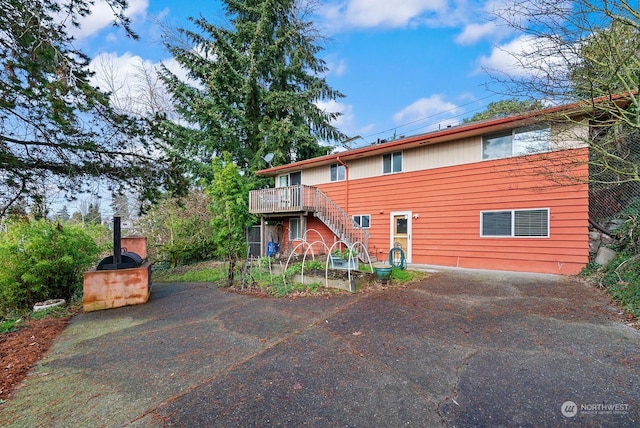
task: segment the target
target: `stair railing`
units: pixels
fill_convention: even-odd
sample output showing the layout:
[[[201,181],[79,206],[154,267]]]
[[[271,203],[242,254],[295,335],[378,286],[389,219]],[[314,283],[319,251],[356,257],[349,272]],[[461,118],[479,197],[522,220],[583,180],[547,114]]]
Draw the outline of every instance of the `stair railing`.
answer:
[[[316,188],[315,195],[315,215],[326,224],[335,235],[349,245],[358,242],[362,243],[364,247],[368,249],[368,242],[369,236],[368,232],[357,224],[350,215],[319,189]]]

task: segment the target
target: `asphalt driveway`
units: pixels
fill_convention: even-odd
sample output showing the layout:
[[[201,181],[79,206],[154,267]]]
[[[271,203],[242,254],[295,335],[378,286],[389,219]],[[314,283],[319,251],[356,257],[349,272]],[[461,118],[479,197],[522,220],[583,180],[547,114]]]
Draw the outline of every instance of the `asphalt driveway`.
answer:
[[[619,321],[616,309],[602,292],[569,277],[442,269],[418,285],[326,298],[264,299],[229,293],[204,284],[155,284],[148,304],[77,315],[43,361],[38,364],[16,395],[0,407],[0,425],[25,427],[302,426],[378,427],[501,426],[640,426],[640,333]]]

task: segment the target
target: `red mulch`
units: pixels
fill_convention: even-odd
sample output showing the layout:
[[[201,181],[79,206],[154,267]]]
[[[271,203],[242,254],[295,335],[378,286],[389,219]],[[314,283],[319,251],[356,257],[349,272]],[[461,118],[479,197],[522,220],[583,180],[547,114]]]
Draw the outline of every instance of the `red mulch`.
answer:
[[[36,320],[30,320],[21,325],[17,331],[4,334],[0,334],[0,399],[7,399],[19,383],[26,377],[28,372],[42,357],[69,322],[70,317],[64,318],[47,318]]]

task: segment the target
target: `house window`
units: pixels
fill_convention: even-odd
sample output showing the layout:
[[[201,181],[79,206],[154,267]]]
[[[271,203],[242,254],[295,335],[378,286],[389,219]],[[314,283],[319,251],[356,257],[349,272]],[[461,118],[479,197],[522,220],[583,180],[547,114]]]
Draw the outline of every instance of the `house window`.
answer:
[[[296,171],[298,172],[293,172],[288,174],[284,174],[279,176],[278,177],[277,187],[284,187],[300,185],[301,183],[301,171]]]
[[[333,164],[330,168],[330,179],[332,182],[337,181],[344,181],[345,179],[346,173],[346,169],[344,165],[337,164]]]
[[[402,170],[402,152],[396,152],[392,153],[383,155],[383,173],[385,174],[401,172]]]
[[[543,152],[549,151],[550,141],[550,128],[546,126],[544,127],[534,127],[520,128],[500,133],[483,136],[482,147],[482,160],[496,159]]]
[[[487,211],[481,212],[481,237],[549,237],[549,209],[544,209],[513,210],[505,211]]]
[[[302,235],[301,220],[299,217],[293,217],[289,219],[289,240],[292,241],[298,239],[302,239]]]
[[[370,228],[370,215],[354,215],[353,218],[354,222],[358,225],[363,229]]]

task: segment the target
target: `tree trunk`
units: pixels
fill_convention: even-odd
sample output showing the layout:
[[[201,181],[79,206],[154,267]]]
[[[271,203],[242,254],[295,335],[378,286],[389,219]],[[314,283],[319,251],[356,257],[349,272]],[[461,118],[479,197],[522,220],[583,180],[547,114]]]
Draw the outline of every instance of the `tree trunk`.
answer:
[[[234,271],[236,263],[236,259],[234,258],[230,258],[229,261],[229,267],[227,281],[227,287],[229,287],[233,286],[234,275]]]

